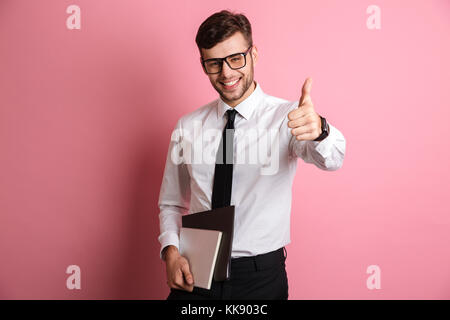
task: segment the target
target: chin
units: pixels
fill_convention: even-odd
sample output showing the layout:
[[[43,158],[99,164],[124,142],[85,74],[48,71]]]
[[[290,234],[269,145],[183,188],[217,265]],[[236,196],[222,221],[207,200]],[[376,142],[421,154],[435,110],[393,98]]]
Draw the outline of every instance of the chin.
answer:
[[[221,95],[227,99],[227,100],[232,101],[240,99],[243,95],[245,93],[241,90],[237,91],[239,92],[228,93],[223,91],[221,91]]]

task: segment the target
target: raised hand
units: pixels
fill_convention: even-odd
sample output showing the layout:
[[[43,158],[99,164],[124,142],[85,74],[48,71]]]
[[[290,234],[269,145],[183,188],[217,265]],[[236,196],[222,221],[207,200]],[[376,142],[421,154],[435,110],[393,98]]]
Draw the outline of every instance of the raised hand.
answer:
[[[295,136],[297,140],[314,140],[322,133],[321,122],[320,116],[315,112],[313,104],[310,95],[312,83],[312,78],[307,78],[304,83],[302,89],[302,93],[299,102],[298,108],[297,108],[288,113],[288,127],[292,128],[291,132],[293,136]]]

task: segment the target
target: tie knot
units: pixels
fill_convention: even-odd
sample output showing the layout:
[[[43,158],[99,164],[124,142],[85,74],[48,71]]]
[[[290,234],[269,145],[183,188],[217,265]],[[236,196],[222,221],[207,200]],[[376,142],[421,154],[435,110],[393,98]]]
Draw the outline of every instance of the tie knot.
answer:
[[[227,113],[228,118],[228,122],[230,122],[234,123],[235,117],[235,116],[237,112],[235,109],[230,109],[226,111]]]

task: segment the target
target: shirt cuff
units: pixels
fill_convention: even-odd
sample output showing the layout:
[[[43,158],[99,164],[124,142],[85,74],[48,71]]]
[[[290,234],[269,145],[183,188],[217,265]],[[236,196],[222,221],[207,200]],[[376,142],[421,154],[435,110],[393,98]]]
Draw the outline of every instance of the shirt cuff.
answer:
[[[329,134],[326,138],[321,141],[310,141],[308,142],[312,143],[316,151],[325,159],[331,154],[332,150],[332,148],[336,142],[337,136],[336,128],[330,124],[328,122],[329,128]]]
[[[178,250],[179,248],[179,237],[177,233],[173,232],[165,232],[161,234],[158,239],[161,244],[160,253],[160,257],[162,260],[162,251],[166,246],[171,245],[175,246]]]

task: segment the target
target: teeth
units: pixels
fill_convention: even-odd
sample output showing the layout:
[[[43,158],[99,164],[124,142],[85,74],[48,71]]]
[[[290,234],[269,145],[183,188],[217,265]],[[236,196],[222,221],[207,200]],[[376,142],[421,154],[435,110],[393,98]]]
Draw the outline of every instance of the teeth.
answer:
[[[239,79],[236,80],[231,82],[225,83],[223,83],[227,86],[230,86],[235,84]]]

